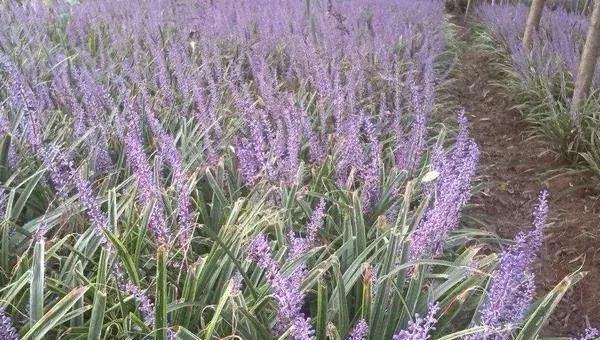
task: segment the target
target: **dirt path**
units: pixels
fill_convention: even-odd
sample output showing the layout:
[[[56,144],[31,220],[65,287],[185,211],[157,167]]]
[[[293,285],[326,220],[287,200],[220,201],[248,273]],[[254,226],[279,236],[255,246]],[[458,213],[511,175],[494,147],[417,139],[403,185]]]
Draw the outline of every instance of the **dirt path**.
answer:
[[[575,335],[589,323],[600,328],[600,208],[599,195],[585,188],[575,189],[591,179],[580,176],[561,176],[551,180],[546,173],[561,166],[541,141],[527,138],[526,127],[519,112],[510,108],[516,104],[493,84],[500,79],[497,69],[490,65],[484,53],[477,49],[473,42],[474,36],[469,24],[459,22],[458,38],[466,44],[452,77],[455,81],[449,92],[456,102],[467,110],[473,135],[480,145],[481,153],[479,180],[487,186],[482,193],[473,198],[474,207],[472,213],[483,218],[489,229],[506,238],[511,238],[519,229],[529,227],[532,206],[540,189],[547,188],[550,193],[550,215],[543,247],[540,252],[536,270],[536,280],[540,294],[551,289],[566,275],[582,266],[589,274],[575,289],[567,294],[547,325],[544,333],[565,336]]]

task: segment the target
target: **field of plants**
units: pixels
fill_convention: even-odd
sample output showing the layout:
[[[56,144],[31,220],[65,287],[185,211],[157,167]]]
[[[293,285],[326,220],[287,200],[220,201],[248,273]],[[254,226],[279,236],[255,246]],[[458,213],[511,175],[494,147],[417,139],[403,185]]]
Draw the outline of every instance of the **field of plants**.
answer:
[[[542,18],[539,31],[536,32],[531,49],[526,48],[518,38],[523,29],[529,8],[522,4],[510,4],[500,6],[482,5],[478,7],[478,12],[484,23],[490,27],[492,34],[481,38],[487,41],[498,39],[506,48],[498,48],[493,44],[498,61],[506,64],[505,72],[509,75],[505,86],[520,97],[520,109],[526,118],[560,155],[584,164],[597,173],[600,173],[600,102],[595,93],[590,97],[583,109],[575,109],[571,102],[573,95],[574,77],[577,73],[587,30],[587,17],[583,14],[567,10],[561,7],[547,12]],[[596,71],[593,76],[593,83],[596,88],[600,84],[600,72]],[[600,64],[595,67],[600,70]]]
[[[466,72],[465,49],[476,49],[498,72],[494,86],[514,102],[528,133],[554,155],[546,170],[576,172],[597,181],[600,161],[600,71],[585,103],[573,103],[574,82],[588,29],[589,2],[547,7],[529,47],[521,42],[529,7],[507,1],[472,2],[468,16],[450,14],[443,0],[10,0],[0,1],[0,339],[60,339],[427,340],[529,340],[551,335],[556,339],[597,340],[597,315],[580,315],[575,329],[546,327],[563,300],[600,269],[588,267],[571,270],[550,285],[536,279],[547,258],[539,255],[553,223],[554,193],[541,183],[518,209],[526,216],[510,234],[496,233],[495,222],[475,215],[496,209],[480,203],[490,182],[488,149],[476,96],[463,101],[455,89],[461,77],[469,91],[486,94]],[[570,212],[588,211],[588,205],[574,205]],[[467,43],[461,30],[472,30]]]

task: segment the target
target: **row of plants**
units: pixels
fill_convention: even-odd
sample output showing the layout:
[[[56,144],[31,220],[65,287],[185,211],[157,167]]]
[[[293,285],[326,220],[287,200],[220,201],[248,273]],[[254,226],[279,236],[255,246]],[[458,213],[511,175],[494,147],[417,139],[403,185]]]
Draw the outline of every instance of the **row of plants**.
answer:
[[[497,242],[495,235],[461,226],[461,208],[467,204],[479,157],[478,145],[469,135],[465,112],[459,112],[453,129],[433,122],[440,103],[435,90],[446,74],[450,59],[444,51],[445,26],[442,2],[401,0],[303,1],[152,1],[94,0],[78,2],[9,0],[0,3],[0,214],[0,339],[9,339],[289,339],[534,339],[563,295],[586,274],[579,271],[568,276],[545,296],[535,297],[532,264],[542,239],[547,211],[547,193],[542,192],[533,211],[533,222],[497,255],[488,245]],[[598,332],[590,327],[578,339],[592,339]]]
[[[586,103],[575,108],[572,102],[574,87],[574,76],[577,72],[588,26],[588,21],[586,15],[560,6],[555,8],[546,6],[538,29],[534,32],[531,46],[524,46],[521,40],[529,8],[523,4],[510,4],[500,5],[482,4],[476,8],[478,15],[489,29],[480,30],[479,39],[482,47],[488,51],[491,57],[507,77],[501,82],[505,90],[517,99],[518,107],[537,135],[542,136],[561,158],[569,160],[575,165],[584,167],[600,175],[600,124],[598,91],[593,90]],[[600,73],[597,66],[593,83],[596,90],[600,82]]]

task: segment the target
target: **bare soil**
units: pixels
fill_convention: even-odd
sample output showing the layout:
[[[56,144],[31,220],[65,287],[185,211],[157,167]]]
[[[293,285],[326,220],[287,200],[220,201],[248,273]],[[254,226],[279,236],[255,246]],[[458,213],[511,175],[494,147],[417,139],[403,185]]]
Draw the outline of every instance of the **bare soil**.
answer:
[[[547,188],[550,193],[550,213],[543,246],[536,264],[536,276],[538,296],[550,290],[567,275],[581,268],[589,273],[576,287],[567,293],[544,329],[544,335],[563,336],[574,336],[589,324],[600,328],[600,194],[592,189],[598,182],[588,174],[564,174],[552,177],[547,174],[553,170],[569,168],[567,164],[561,163],[542,140],[529,137],[528,128],[518,110],[510,109],[516,104],[497,84],[502,78],[496,67],[490,64],[485,52],[480,51],[473,41],[473,27],[469,22],[453,22],[458,25],[458,37],[465,45],[453,74],[454,84],[449,87],[449,95],[468,112],[471,130],[481,149],[481,155],[478,179],[484,183],[484,189],[471,200],[474,205],[472,213],[483,216],[488,228],[504,238],[512,238],[518,230],[530,227],[532,206],[540,189]]]

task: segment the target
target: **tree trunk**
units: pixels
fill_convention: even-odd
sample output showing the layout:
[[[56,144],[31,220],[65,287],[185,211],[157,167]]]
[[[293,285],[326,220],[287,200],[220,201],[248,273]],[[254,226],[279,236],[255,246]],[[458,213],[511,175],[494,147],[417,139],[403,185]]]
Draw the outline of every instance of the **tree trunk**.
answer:
[[[448,12],[465,13],[469,0],[444,0],[445,7]]]
[[[595,0],[593,11],[589,20],[588,30],[586,40],[582,54],[580,63],[576,79],[573,97],[573,104],[577,107],[584,103],[588,97],[594,75],[598,54],[598,50],[600,47],[600,0]]]
[[[540,21],[545,0],[533,0],[528,15],[523,38],[523,45],[527,48],[531,43],[531,41],[534,30],[538,29]]]

